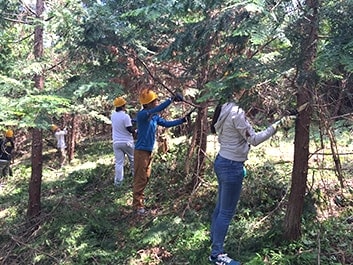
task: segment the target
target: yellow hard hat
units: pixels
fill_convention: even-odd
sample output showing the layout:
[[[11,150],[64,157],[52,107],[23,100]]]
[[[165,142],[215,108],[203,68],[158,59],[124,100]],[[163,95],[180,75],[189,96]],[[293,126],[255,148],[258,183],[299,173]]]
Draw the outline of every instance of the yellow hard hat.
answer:
[[[9,129],[5,131],[5,137],[12,138],[14,134],[13,131],[14,130]]]
[[[142,105],[144,105],[150,103],[155,100],[158,99],[158,95],[153,91],[148,89],[143,89],[140,94],[139,96],[139,100]]]
[[[121,97],[116,97],[118,98],[115,98],[113,103],[115,107],[121,107],[125,105],[126,104],[126,100],[125,99]]]
[[[53,132],[56,131],[59,127],[57,125],[53,124],[51,125],[51,129]]]

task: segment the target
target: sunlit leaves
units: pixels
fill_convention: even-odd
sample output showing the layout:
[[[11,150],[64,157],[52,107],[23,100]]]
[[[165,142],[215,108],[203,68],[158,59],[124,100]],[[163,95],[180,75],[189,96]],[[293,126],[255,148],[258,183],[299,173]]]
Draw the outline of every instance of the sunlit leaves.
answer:
[[[36,127],[40,128],[47,129],[51,123],[51,117],[60,117],[61,114],[69,112],[70,108],[70,101],[67,99],[54,96],[46,95],[35,95],[22,98],[18,101],[17,106],[13,108],[13,115],[18,117],[18,127]]]

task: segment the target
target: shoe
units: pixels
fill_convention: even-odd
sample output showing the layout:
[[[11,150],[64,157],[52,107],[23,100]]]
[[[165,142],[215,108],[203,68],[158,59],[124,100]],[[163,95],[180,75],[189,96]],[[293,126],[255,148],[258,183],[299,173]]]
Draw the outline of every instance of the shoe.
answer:
[[[145,208],[140,208],[136,210],[136,213],[139,215],[143,215],[147,213],[145,212],[147,212]]]
[[[210,262],[217,265],[240,265],[240,262],[234,260],[227,256],[227,254],[220,254],[216,257],[211,257],[210,255],[209,260]]]

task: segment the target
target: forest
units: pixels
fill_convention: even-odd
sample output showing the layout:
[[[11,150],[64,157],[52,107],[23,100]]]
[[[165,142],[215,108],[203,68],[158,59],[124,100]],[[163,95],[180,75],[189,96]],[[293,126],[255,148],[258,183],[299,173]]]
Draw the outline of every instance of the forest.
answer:
[[[226,251],[244,265],[313,265],[353,265],[352,211],[353,133],[353,22],[350,13],[353,8],[353,0],[83,0],[0,0],[0,131],[14,131],[15,147],[10,165],[12,174],[0,177],[0,264],[34,264],[38,265],[65,264],[141,264],[209,264],[211,215],[217,198],[217,181],[213,166],[219,147],[217,135],[212,133],[210,127],[217,105],[232,99],[244,110],[254,129],[261,131],[282,118],[290,115],[296,117],[293,127],[278,132],[268,141],[251,149],[246,165],[247,172],[236,213],[229,227],[225,244]],[[151,178],[146,189],[146,204],[151,208],[147,216],[137,216],[132,209],[132,177],[126,165],[124,184],[119,187],[114,187],[114,158],[110,117],[114,109],[113,102],[116,97],[123,97],[127,103],[127,111],[133,119],[141,108],[138,95],[145,88],[155,91],[161,100],[181,94],[184,100],[173,104],[161,114],[165,119],[173,119],[190,115],[188,122],[173,128],[158,128]],[[53,124],[66,129],[67,163],[60,168],[54,136],[51,130]]]

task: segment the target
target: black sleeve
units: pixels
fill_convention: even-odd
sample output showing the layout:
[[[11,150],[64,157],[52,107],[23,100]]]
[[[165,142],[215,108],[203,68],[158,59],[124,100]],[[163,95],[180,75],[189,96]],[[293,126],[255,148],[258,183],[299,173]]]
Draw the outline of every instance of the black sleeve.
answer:
[[[134,128],[132,127],[134,126],[130,126],[125,128],[131,133],[134,134],[135,132]]]

